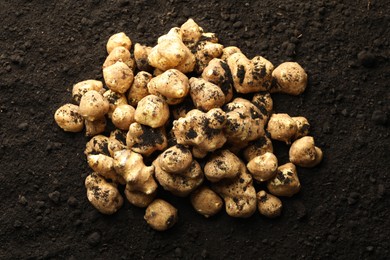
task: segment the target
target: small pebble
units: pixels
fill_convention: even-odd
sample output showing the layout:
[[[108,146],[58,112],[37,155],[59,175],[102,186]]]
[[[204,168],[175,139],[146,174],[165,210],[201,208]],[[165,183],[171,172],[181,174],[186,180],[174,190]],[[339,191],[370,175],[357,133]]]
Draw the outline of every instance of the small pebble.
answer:
[[[53,192],[48,194],[49,197],[51,201],[52,201],[57,204],[60,202],[60,194],[61,196],[60,192],[56,191]]]
[[[26,205],[27,204],[27,200],[23,195],[19,195],[18,202],[19,203],[22,205]]]
[[[77,207],[78,205],[78,201],[74,196],[70,196],[67,201],[67,204],[72,207]]]
[[[91,246],[96,246],[100,243],[101,237],[99,233],[97,232],[93,232],[93,233],[89,235],[87,239],[87,243]]]
[[[24,123],[20,123],[17,127],[19,129],[24,131],[28,129],[28,123],[26,122],[22,122]]]
[[[359,52],[357,56],[357,57],[359,61],[364,67],[369,67],[367,68],[374,67],[376,63],[376,58],[374,54],[369,51],[364,50],[360,52]]]
[[[374,123],[378,125],[386,125],[388,120],[387,116],[383,111],[379,110],[375,110],[373,113],[371,118]]]

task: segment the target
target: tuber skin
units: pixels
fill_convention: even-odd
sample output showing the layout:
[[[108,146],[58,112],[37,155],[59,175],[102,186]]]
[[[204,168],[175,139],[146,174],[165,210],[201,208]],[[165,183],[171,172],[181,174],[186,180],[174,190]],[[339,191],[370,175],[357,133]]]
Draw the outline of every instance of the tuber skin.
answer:
[[[164,231],[168,229],[173,227],[178,220],[177,209],[167,202],[161,199],[156,199],[146,208],[146,212],[144,218],[149,226],[155,230],[160,231]]]
[[[252,176],[248,172],[243,162],[240,162],[240,167],[239,174],[236,178],[230,179],[225,179],[218,182],[212,184],[212,189],[220,195],[224,199],[225,203],[225,208],[228,215],[234,217],[246,218],[252,216],[256,210],[257,206],[256,190],[253,186]]]
[[[167,149],[158,157],[160,166],[164,171],[175,174],[179,174],[187,170],[191,166],[193,159],[191,152],[189,149],[182,145],[176,144],[177,145],[171,147]]]
[[[91,154],[102,154],[110,156],[110,153],[108,149],[109,138],[103,135],[97,135],[93,137],[86,143],[86,147],[84,153],[87,157]]]
[[[107,114],[109,118],[111,118],[114,111],[118,106],[127,104],[127,100],[125,95],[120,93],[115,92],[111,90],[108,90],[104,92],[103,96],[109,103],[109,109]]]
[[[239,173],[241,165],[240,159],[236,155],[229,151],[230,150],[224,149],[226,150],[220,150],[212,154],[210,160],[205,164],[204,169],[204,173],[207,179],[211,182],[217,182],[223,179],[231,179],[236,177]]]
[[[149,126],[153,128],[157,128],[161,127],[165,125],[169,118],[169,108],[167,103],[161,98],[155,95],[148,95],[140,100],[135,111],[134,116],[135,121],[141,124]]]
[[[109,102],[98,92],[94,90],[91,90],[87,92],[82,96],[80,101],[79,112],[86,120],[93,121],[103,118],[108,112],[109,108]]]
[[[274,87],[270,89],[271,93],[283,93],[291,95],[298,95],[302,94],[305,90],[307,85],[307,75],[303,68],[299,64],[295,62],[284,62],[274,69],[271,76],[275,79],[276,83]]]
[[[190,94],[193,102],[196,108],[203,111],[208,111],[213,108],[217,108],[222,106],[225,102],[225,96],[223,92],[220,87],[214,84],[203,79],[193,77],[189,80],[190,88]]]
[[[110,183],[96,173],[92,173],[91,175],[88,175],[85,181],[85,186],[87,190],[87,197],[89,201],[97,210],[103,214],[111,215],[118,211],[118,210],[123,204],[123,199],[114,183]]]
[[[264,120],[260,111],[256,106],[249,101],[245,99],[241,98],[235,98],[233,101],[225,105],[223,108],[226,113],[226,123],[224,131],[229,143],[233,144],[234,147],[231,149],[239,149],[244,146],[245,147],[249,142],[257,139],[265,135],[264,128]]]
[[[263,190],[262,190],[257,193],[258,205],[258,209],[261,215],[262,215],[269,218],[275,218],[281,215],[282,209],[282,203],[280,199],[275,196],[272,195]]]
[[[113,49],[107,57],[104,63],[103,64],[103,69],[112,65],[119,61],[125,63],[130,69],[134,70],[135,66],[135,62],[131,57],[129,50],[122,46],[118,46]]]
[[[287,163],[278,167],[276,175],[271,179],[267,182],[267,187],[270,193],[277,196],[283,196],[290,197],[299,192],[301,187],[299,179],[297,173],[295,165],[291,163]]]
[[[157,192],[157,190],[154,192],[150,194],[146,194],[142,192],[134,190],[131,190],[130,186],[132,185],[128,184],[127,184],[125,189],[124,192],[127,200],[133,205],[137,207],[144,208],[145,208],[155,199]]]
[[[126,136],[127,132],[116,129],[110,133],[108,140],[107,148],[110,156],[113,157],[115,152],[118,151],[122,150],[127,148],[126,143]]]
[[[120,32],[120,33],[115,34],[110,37],[106,45],[107,53],[110,54],[113,49],[120,46],[124,47],[128,50],[130,50],[132,44],[131,40],[124,32]]]
[[[308,121],[305,117],[299,116],[297,117],[292,117],[292,119],[296,122],[297,128],[296,134],[294,136],[294,140],[295,140],[308,135],[310,127],[310,125]]]
[[[122,130],[128,130],[131,123],[135,122],[135,108],[130,105],[126,104],[122,104],[122,105],[117,106],[113,112],[112,116],[112,123],[118,128]]]
[[[157,184],[153,177],[154,171],[154,166],[147,166],[144,164],[142,155],[126,149],[114,153],[114,168],[118,174],[122,176],[128,185],[127,189],[131,191],[138,191],[142,192],[146,194],[151,194],[155,192],[157,188]]]
[[[290,144],[292,139],[293,139],[296,134],[297,130],[297,126],[296,121],[291,118],[288,114],[282,113],[278,113],[280,114],[273,114],[270,118],[267,126],[267,130],[270,135],[271,139],[281,141],[287,143],[285,144]]]
[[[152,78],[151,74],[145,71],[139,71],[134,78],[133,82],[128,92],[128,103],[134,107],[136,107],[141,99],[150,94],[147,86],[149,82]]]
[[[260,56],[257,56],[250,60],[243,54],[239,52],[233,54],[227,58],[227,64],[229,65],[232,75],[234,83],[234,87],[238,93],[252,93],[260,91],[266,91],[270,89],[272,81],[272,72],[274,68],[271,62]]]
[[[190,18],[185,23],[181,25],[180,29],[183,43],[190,49],[196,46],[196,45],[199,41],[201,38],[203,33],[203,29],[197,24],[196,24],[194,20]]]
[[[134,46],[134,57],[137,68],[141,71],[149,72],[153,70],[153,67],[150,66],[148,62],[148,57],[152,49],[152,47],[147,46],[136,43]]]
[[[129,89],[133,81],[134,77],[134,75],[132,69],[127,66],[127,64],[121,61],[119,61],[114,64],[103,69],[103,76],[106,84],[108,88],[115,92],[123,94],[124,93]]]
[[[55,121],[56,121],[57,125],[65,131],[70,132],[79,132],[83,130],[84,126],[84,119],[80,113],[79,112],[79,108],[77,105],[71,104],[65,104],[56,110],[54,117]]]
[[[89,154],[87,157],[87,162],[91,169],[106,179],[109,179],[116,183],[124,185],[126,183],[122,176],[118,175],[116,172],[114,168],[114,160],[112,157],[102,154]]]
[[[87,92],[90,90],[94,90],[102,94],[104,93],[105,89],[103,88],[103,84],[101,81],[95,80],[89,79],[91,80],[86,80],[76,83],[78,84],[73,85],[72,92],[72,97],[76,104],[80,104],[81,97]]]
[[[189,86],[189,81],[186,75],[178,70],[174,69],[169,69],[160,75],[153,78],[149,81],[147,86],[150,94],[152,94],[165,97],[166,102],[170,105],[178,104],[186,97],[189,92],[190,87]]]
[[[315,146],[314,139],[312,136],[306,136],[301,138],[294,141],[290,148],[289,153],[289,157],[290,161],[296,165],[303,167],[313,167],[317,165],[322,161],[323,155],[322,150]]]
[[[263,136],[253,141],[249,142],[248,146],[243,150],[243,155],[246,161],[248,162],[254,158],[258,156],[260,156],[266,153],[267,152],[273,153],[273,145],[271,139],[266,135]]]
[[[225,98],[225,104],[231,101],[233,97],[233,79],[228,65],[225,61],[221,60],[223,59],[213,58],[204,69],[201,76],[203,79],[216,85],[219,86],[223,93]]]
[[[187,169],[183,168],[182,171],[173,173],[168,172],[162,169],[161,164],[162,160],[160,155],[153,163],[153,166],[155,166],[155,176],[160,185],[166,190],[177,196],[181,197],[185,197],[189,195],[193,191],[203,183],[204,177],[203,172],[199,164],[196,160],[192,160],[191,165]]]
[[[180,28],[175,27],[170,30],[167,34],[162,36],[158,38],[158,44],[152,48],[148,57],[148,63],[152,66],[162,71],[165,71],[171,69],[176,69],[184,73],[188,73],[194,71],[195,61],[195,57],[185,44],[183,43]]]
[[[247,167],[248,170],[252,175],[254,179],[260,182],[266,181],[274,177],[276,173],[276,171],[278,167],[278,161],[276,157],[273,153],[267,152],[265,154],[255,157],[251,160],[248,162]]]
[[[193,192],[190,197],[192,206],[197,212],[207,218],[208,218],[215,215],[219,212],[220,212],[223,206],[223,200],[218,196],[219,195],[209,188],[205,186],[202,186]]]
[[[223,47],[221,58],[223,61],[227,61],[228,57],[236,53],[242,53],[240,49],[238,47],[234,46],[229,46],[224,48]]]
[[[85,134],[87,137],[91,137],[102,133],[105,131],[106,125],[106,119],[104,116],[100,118],[93,121],[85,120],[85,127],[86,131]]]
[[[267,92],[259,92],[254,95],[252,99],[252,103],[259,109],[262,115],[265,120],[265,124],[269,117],[270,116],[273,109],[273,101],[271,95]]]
[[[139,153],[145,156],[150,156],[154,152],[158,150],[164,150],[167,146],[167,139],[164,127],[156,128],[152,128],[135,122],[130,125],[129,130],[126,137],[126,141],[127,147],[135,152]]]
[[[222,130],[224,126],[226,119],[225,113],[220,108],[215,108],[205,113],[196,109],[194,109],[187,113],[185,117],[180,118],[174,121],[172,130],[178,144],[193,146],[193,156],[197,158],[202,158],[207,155],[208,152],[214,151],[222,147],[226,141],[226,138]]]
[[[222,55],[223,45],[220,44],[207,41],[202,41],[197,44],[195,55],[196,62],[195,69],[195,70],[198,74],[202,73],[204,69],[213,58],[218,58]]]

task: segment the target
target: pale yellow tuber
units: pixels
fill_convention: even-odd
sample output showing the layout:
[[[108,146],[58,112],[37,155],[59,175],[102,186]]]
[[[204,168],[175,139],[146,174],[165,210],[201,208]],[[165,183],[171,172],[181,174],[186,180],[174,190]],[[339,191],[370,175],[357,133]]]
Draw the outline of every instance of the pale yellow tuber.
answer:
[[[203,79],[193,77],[189,80],[190,88],[190,94],[193,102],[196,108],[204,111],[208,111],[213,108],[217,108],[222,106],[225,102],[225,96],[223,92],[220,87],[214,84]]]
[[[298,95],[302,94],[305,90],[307,85],[307,75],[303,68],[299,64],[295,62],[284,62],[274,69],[272,75],[276,82],[276,86],[274,88],[270,89],[271,93],[275,92],[288,94],[293,95]]]
[[[164,231],[172,227],[177,222],[178,218],[177,209],[167,202],[160,199],[156,199],[147,207],[146,212],[144,218],[150,227],[158,231]]]
[[[106,45],[107,52],[110,54],[113,49],[119,46],[125,47],[128,50],[130,50],[132,43],[130,39],[124,32],[120,32],[115,34],[110,37]]]
[[[266,181],[274,177],[276,173],[276,171],[278,167],[278,161],[276,157],[273,153],[267,152],[265,154],[255,157],[248,162],[247,167],[248,170],[252,175],[254,179],[260,182]]]
[[[200,214],[206,217],[207,218],[212,216],[220,212],[223,206],[223,200],[218,196],[219,195],[209,188],[205,186],[203,186],[194,191],[191,195],[191,203],[195,210]]]
[[[130,105],[126,104],[122,104],[122,105],[117,106],[113,112],[112,117],[112,123],[118,128],[122,130],[128,130],[131,123],[135,122],[134,116],[135,112],[135,108]]]
[[[149,126],[153,128],[158,128],[164,126],[167,122],[169,118],[169,108],[167,103],[161,98],[155,95],[148,95],[141,99],[138,103],[137,107],[135,111],[134,116],[135,121],[141,124]]]
[[[107,215],[114,214],[123,204],[123,199],[116,186],[114,183],[110,183],[96,173],[93,173],[87,177],[85,181],[85,186],[87,190],[87,197],[90,203],[100,212],[104,214],[109,214]]]
[[[285,196],[290,197],[299,192],[301,187],[299,179],[297,173],[295,165],[291,163],[287,163],[278,167],[276,175],[271,179],[267,182],[267,187],[270,193],[277,196]]]
[[[284,143],[290,144],[292,139],[293,139],[297,131],[297,126],[296,121],[291,118],[288,114],[282,113],[278,113],[280,114],[273,114],[270,118],[267,126],[267,130],[270,135],[271,139],[286,142]]]
[[[301,138],[294,141],[290,148],[289,153],[289,157],[290,161],[296,165],[303,167],[313,167],[319,164],[323,158],[323,154],[321,149],[315,146],[314,139],[312,136],[306,136]]]
[[[269,218],[274,218],[280,216],[282,211],[282,203],[280,199],[275,196],[272,195],[263,190],[262,190],[257,193],[258,205],[258,209],[261,215],[262,215]]]
[[[210,158],[207,162],[204,167],[204,173],[207,179],[212,182],[217,182],[223,179],[228,179],[235,178],[239,173],[241,165],[240,159],[234,154],[228,150],[220,150],[212,154]]]
[[[79,109],[79,113],[87,120],[92,121],[100,119],[106,115],[109,109],[109,102],[98,92],[94,90],[91,90],[87,92],[81,97]]]
[[[71,104],[65,104],[56,110],[54,117],[55,121],[56,121],[57,125],[65,131],[72,132],[81,132],[84,126],[84,119],[80,113],[79,112],[79,108],[77,105]]]
[[[127,66],[124,62],[119,61],[114,64],[103,69],[103,76],[106,84],[108,88],[115,92],[121,93],[122,94],[126,92],[130,87],[133,81],[134,77],[134,75],[132,69]]]
[[[143,71],[139,71],[136,75],[130,88],[128,94],[128,103],[134,107],[136,107],[139,101],[146,96],[150,94],[147,86],[149,82],[152,78],[152,76],[150,73]]]
[[[84,94],[90,90],[94,90],[99,92],[99,93],[103,94],[105,90],[103,87],[103,83],[101,81],[95,80],[86,80],[79,82],[73,86],[72,91],[72,97],[74,101],[78,104],[80,103],[81,98]]]

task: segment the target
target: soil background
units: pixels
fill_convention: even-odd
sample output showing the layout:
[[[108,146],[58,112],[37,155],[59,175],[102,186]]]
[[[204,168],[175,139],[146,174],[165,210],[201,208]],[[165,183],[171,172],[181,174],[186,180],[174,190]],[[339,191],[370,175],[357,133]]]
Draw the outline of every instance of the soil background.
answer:
[[[0,199],[0,259],[7,259],[291,259],[388,259],[390,255],[389,159],[390,75],[389,51],[390,27],[390,6],[386,0],[312,1],[273,0],[255,1],[181,1],[139,0],[135,1],[99,0],[76,1],[70,0],[54,1],[38,0],[22,1],[0,0]],[[283,215],[273,221],[256,214],[247,219],[233,219],[222,213],[207,220],[192,209],[187,199],[179,199],[163,194],[179,211],[180,221],[168,232],[154,232],[143,219],[144,209],[135,208],[127,203],[117,214],[110,216],[101,215],[88,203],[83,182],[89,171],[83,153],[87,139],[82,133],[74,134],[64,132],[56,126],[52,116],[59,106],[71,101],[71,89],[73,84],[86,79],[102,79],[101,67],[106,56],[105,45],[110,35],[123,30],[133,41],[154,46],[158,36],[186,21],[190,16],[207,31],[216,32],[222,44],[238,46],[249,58],[260,54],[276,65],[290,60],[299,62],[309,74],[309,86],[302,96],[273,95],[275,111],[308,117],[311,124],[311,133],[325,154],[323,162],[313,169],[298,169],[303,190],[292,198],[284,199]],[[287,160],[287,148],[276,144],[276,151],[282,162]]]

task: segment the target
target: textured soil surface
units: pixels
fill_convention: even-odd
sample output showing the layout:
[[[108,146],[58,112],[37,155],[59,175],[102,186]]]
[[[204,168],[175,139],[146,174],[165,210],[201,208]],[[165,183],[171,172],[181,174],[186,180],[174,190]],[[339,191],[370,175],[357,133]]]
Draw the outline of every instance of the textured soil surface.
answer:
[[[255,1],[195,1],[125,0],[51,1],[37,0],[21,1],[1,0],[0,5],[0,129],[0,259],[7,259],[235,259],[388,259],[390,255],[390,180],[389,176],[390,156],[390,51],[390,6],[386,0],[310,1],[275,0]],[[290,60],[299,62],[309,74],[309,85],[304,94],[298,97],[273,95],[276,111],[306,116],[312,125],[311,133],[325,153],[324,162],[312,169],[298,168],[302,189],[298,195],[284,200],[283,216],[273,221],[256,214],[248,219],[233,219],[222,213],[207,220],[192,209],[187,199],[180,199],[164,195],[179,211],[180,220],[171,230],[161,233],[152,230],[143,219],[144,209],[135,208],[127,203],[117,214],[110,216],[101,215],[88,203],[83,182],[89,172],[83,152],[87,139],[82,133],[74,134],[64,132],[54,123],[53,114],[57,108],[71,100],[70,93],[73,84],[86,79],[102,79],[101,67],[106,56],[105,45],[110,35],[123,30],[135,42],[154,45],[158,36],[186,21],[190,16],[207,31],[216,32],[222,44],[238,46],[249,58],[260,54],[275,64]],[[287,149],[277,145],[277,155],[286,162]]]

